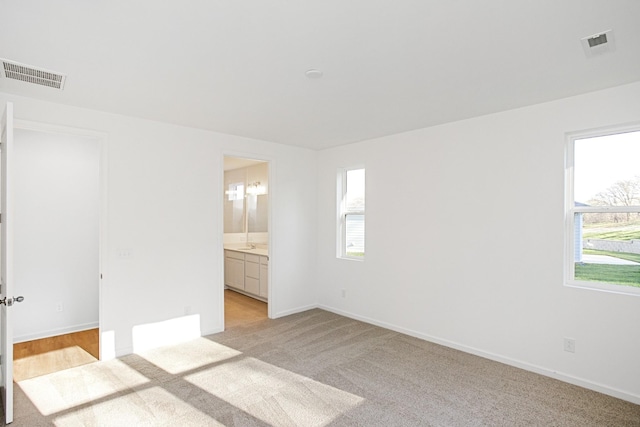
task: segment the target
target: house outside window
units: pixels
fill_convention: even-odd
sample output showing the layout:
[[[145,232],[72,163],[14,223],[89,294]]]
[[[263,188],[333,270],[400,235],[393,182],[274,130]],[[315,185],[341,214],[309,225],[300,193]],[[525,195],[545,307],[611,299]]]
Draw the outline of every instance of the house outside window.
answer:
[[[338,249],[337,253],[338,257],[342,258],[363,260],[365,253],[365,168],[356,168],[354,169],[344,169],[339,171],[338,176]]]
[[[640,161],[640,126],[604,132],[573,135],[567,140],[566,191],[566,242],[565,254],[566,285],[577,286],[640,295]]]

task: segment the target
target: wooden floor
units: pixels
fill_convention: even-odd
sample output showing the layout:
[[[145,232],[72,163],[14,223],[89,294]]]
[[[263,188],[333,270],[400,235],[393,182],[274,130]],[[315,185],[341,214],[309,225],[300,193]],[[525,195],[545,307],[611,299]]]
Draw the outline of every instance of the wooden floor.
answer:
[[[99,333],[97,328],[90,330],[14,344],[14,381],[19,381],[94,362],[99,359]],[[246,296],[230,290],[225,290],[225,328],[230,328],[256,321],[267,319],[267,303]]]
[[[224,292],[225,302],[225,327],[226,329],[252,322],[267,319],[267,303],[246,296],[231,290],[226,289]]]
[[[98,328],[89,330],[14,344],[14,381],[18,381],[97,361],[99,357],[99,341]]]

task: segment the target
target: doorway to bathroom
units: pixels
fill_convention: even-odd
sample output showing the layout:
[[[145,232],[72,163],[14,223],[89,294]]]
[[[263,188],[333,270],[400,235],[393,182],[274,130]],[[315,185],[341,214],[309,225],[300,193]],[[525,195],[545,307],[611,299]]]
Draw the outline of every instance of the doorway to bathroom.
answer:
[[[269,162],[261,160],[229,156],[224,156],[223,205],[224,287],[224,296],[225,328],[232,327],[268,319],[269,291]]]

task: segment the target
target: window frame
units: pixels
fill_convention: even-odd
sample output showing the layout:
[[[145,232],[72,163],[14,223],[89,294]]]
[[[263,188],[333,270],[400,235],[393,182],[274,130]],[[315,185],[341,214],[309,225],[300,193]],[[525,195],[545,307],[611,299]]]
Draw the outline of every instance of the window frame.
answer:
[[[366,253],[366,169],[363,165],[349,167],[338,169],[337,180],[337,228],[336,226],[337,235],[336,239],[337,247],[336,256],[340,259],[359,261],[364,261]],[[365,240],[365,250],[362,256],[348,255],[346,248],[347,243],[346,226],[346,221],[348,215],[362,215],[365,226],[364,232]],[[356,170],[363,170],[365,177],[364,189],[365,191],[365,207],[361,210],[347,210],[346,206],[347,184],[347,173]]]
[[[574,174],[575,162],[575,142],[579,140],[616,135],[620,134],[640,131],[640,122],[630,124],[570,133],[566,133],[565,154],[565,220],[564,239],[565,243],[564,254],[564,285],[570,287],[594,290],[620,294],[640,296],[640,288],[612,283],[579,280],[575,279],[575,236],[576,214],[583,213],[635,213],[640,212],[640,206],[575,206],[575,178]]]

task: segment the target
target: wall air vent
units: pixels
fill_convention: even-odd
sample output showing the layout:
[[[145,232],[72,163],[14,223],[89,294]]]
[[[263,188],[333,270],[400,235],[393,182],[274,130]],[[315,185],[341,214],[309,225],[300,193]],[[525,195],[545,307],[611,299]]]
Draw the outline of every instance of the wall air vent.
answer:
[[[590,57],[601,54],[614,51],[615,47],[614,39],[612,30],[608,30],[582,38],[581,40],[583,48],[587,57]]]
[[[48,87],[63,90],[66,76],[62,74],[47,70],[31,66],[0,58],[2,65],[2,73],[5,78],[12,79]]]

